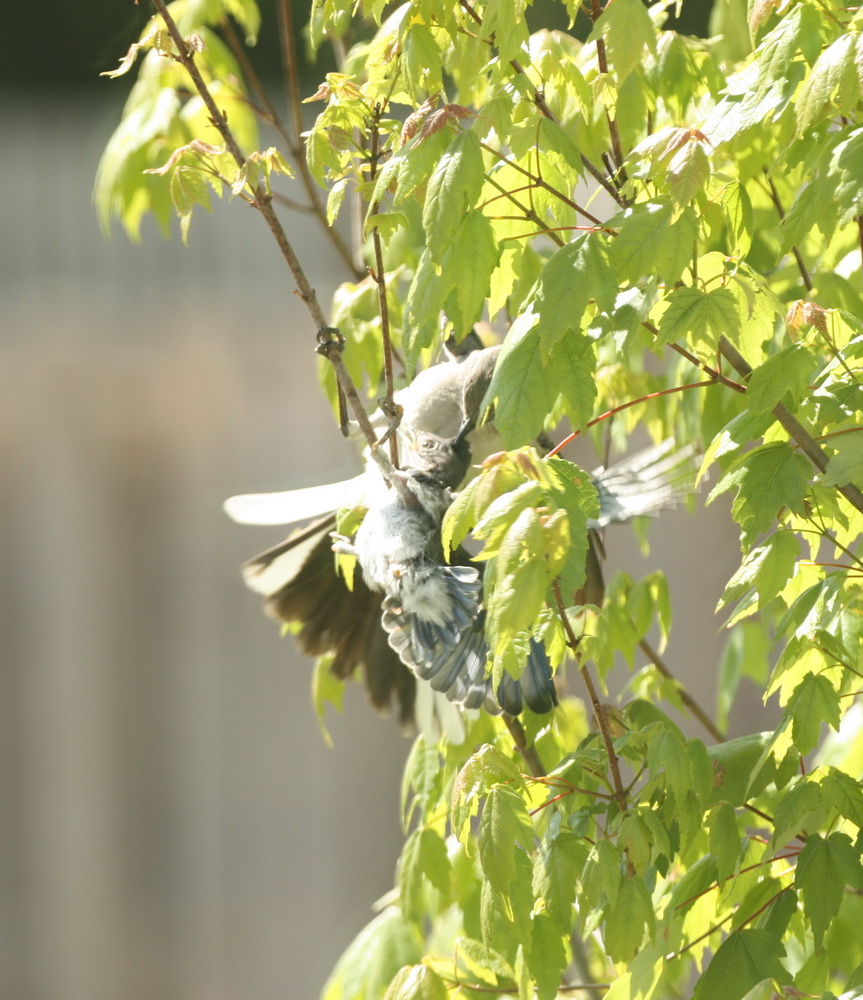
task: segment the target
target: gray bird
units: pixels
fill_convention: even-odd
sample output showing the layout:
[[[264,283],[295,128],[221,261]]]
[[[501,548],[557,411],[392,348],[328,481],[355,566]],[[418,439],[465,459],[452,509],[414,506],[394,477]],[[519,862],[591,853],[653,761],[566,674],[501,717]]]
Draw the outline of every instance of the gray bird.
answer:
[[[400,463],[404,468],[417,467],[417,457],[413,450],[413,434],[426,433],[453,440],[466,426],[469,431],[472,453],[477,464],[501,446],[492,427],[475,429],[480,405],[490,383],[500,346],[470,352],[461,360],[449,360],[420,371],[410,384],[394,394],[394,403],[403,410],[397,434]],[[238,523],[260,525],[290,524],[322,517],[342,508],[368,506],[383,484],[378,466],[367,453],[364,472],[351,479],[318,486],[280,492],[237,495],[225,501],[224,507],[229,516]],[[378,409],[370,418],[377,434],[381,435],[388,429],[388,417]]]
[[[376,510],[394,500],[376,462],[369,461],[363,474],[345,482],[279,493],[238,496],[226,501],[225,509],[236,522],[254,524],[288,524],[314,517],[313,521],[242,567],[246,584],[265,598],[265,609],[273,618],[295,624],[295,637],[303,652],[311,656],[331,655],[331,671],[343,680],[360,671],[373,704],[382,710],[396,705],[401,723],[411,729],[417,716],[431,711],[425,692],[432,688],[467,706],[495,709],[497,703],[513,715],[521,711],[521,699],[536,711],[549,711],[554,702],[549,669],[542,647],[534,643],[520,681],[507,678],[493,695],[485,672],[488,649],[484,639],[484,611],[480,608],[445,656],[431,657],[436,632],[430,625],[420,623],[395,595],[375,583],[379,573],[373,569],[370,587],[362,570],[355,571],[350,588],[336,570],[331,539],[338,506],[363,506]],[[422,433],[450,438],[467,436],[479,454],[495,449],[493,431],[471,430],[492,375],[499,348],[472,352],[464,361],[448,361],[424,371],[395,397],[404,410],[400,433],[400,455],[418,496],[423,490],[423,476],[440,458],[441,445]],[[612,467],[595,469],[592,478],[599,494],[601,511],[593,529],[675,505],[691,491],[695,468],[692,448],[674,452],[674,442],[668,441],[637,454]],[[588,552],[588,586],[575,603],[602,603],[602,577],[596,542]],[[461,460],[457,454],[451,469],[431,475],[431,493],[458,486]],[[450,581],[459,580],[458,568],[480,576],[463,555],[455,554],[456,566],[450,567]],[[431,521],[439,525],[444,500],[439,497]],[[468,575],[462,573],[459,593],[469,592]],[[479,606],[470,599],[463,610],[466,617]],[[382,429],[386,422],[382,412],[374,418]]]
[[[488,711],[520,714],[525,702],[535,711],[548,712],[557,703],[551,669],[543,647],[532,640],[522,681],[505,675],[495,693],[485,670],[489,649],[484,637],[485,612],[481,609],[482,586],[480,569],[474,565],[444,565],[440,539],[441,521],[453,498],[452,487],[462,482],[470,460],[464,425],[463,433],[451,442],[433,435],[418,435],[415,448],[422,461],[422,469],[387,470],[387,479],[400,479],[405,489],[391,492],[368,510],[353,542],[337,537],[336,550],[356,555],[366,586],[383,594],[381,620],[391,647],[413,674],[452,701],[469,708],[485,707]],[[467,562],[464,552],[459,553],[460,560]]]

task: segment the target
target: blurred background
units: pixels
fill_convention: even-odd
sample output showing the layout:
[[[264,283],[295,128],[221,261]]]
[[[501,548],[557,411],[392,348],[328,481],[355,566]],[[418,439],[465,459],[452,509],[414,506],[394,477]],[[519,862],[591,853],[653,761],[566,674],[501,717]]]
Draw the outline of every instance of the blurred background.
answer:
[[[298,655],[239,580],[239,563],[282,537],[278,529],[241,528],[226,519],[220,505],[228,494],[313,484],[352,474],[356,463],[316,390],[313,331],[266,227],[241,202],[219,203],[213,216],[196,211],[188,249],[145,224],[143,244],[132,246],[120,231],[107,243],[97,226],[90,195],[99,155],[117,122],[130,81],[101,79],[137,36],[148,12],[126,0],[19,3],[4,12],[0,80],[0,788],[0,995],[11,1000],[266,1000],[317,996],[339,954],[372,915],[373,902],[391,887],[400,844],[398,800],[402,764],[410,746],[392,720],[374,714],[357,685],[350,686],[343,715],[328,713],[332,747],[322,737],[310,701],[311,663]],[[662,567],[669,576],[676,616],[668,660],[712,710],[719,642],[712,609],[736,561],[737,540],[717,504],[693,518],[675,511],[651,527],[652,554],[644,560],[626,528],[610,537],[609,564],[637,575]],[[295,215],[288,227],[323,303],[345,276],[319,232]],[[277,44],[265,29],[258,56],[262,73],[276,70]],[[312,69],[306,80],[311,94],[324,70]],[[275,23],[272,2],[263,2],[265,25]],[[692,5],[704,22],[709,3]],[[298,22],[309,5],[296,3]]]

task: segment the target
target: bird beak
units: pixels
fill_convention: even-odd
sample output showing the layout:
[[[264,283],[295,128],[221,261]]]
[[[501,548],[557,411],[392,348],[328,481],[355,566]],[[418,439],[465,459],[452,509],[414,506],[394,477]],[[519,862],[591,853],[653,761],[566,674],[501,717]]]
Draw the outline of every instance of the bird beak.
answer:
[[[465,418],[452,442],[452,447],[457,449],[467,436],[474,428],[476,424],[476,417],[474,416]]]

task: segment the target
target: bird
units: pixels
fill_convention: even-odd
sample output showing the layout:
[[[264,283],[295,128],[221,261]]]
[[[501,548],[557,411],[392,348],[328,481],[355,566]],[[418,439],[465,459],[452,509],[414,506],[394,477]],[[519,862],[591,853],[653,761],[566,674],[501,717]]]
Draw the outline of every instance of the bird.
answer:
[[[353,541],[336,536],[335,551],[355,555],[368,588],[383,594],[381,622],[391,647],[414,675],[451,700],[468,708],[484,707],[492,713],[520,714],[525,703],[536,712],[549,712],[557,702],[550,664],[542,646],[531,638],[523,682],[504,674],[495,691],[485,670],[489,647],[485,641],[481,570],[462,551],[456,550],[460,565],[444,565],[441,541],[441,521],[453,498],[453,488],[463,481],[470,459],[467,422],[453,441],[429,434],[416,435],[415,451],[422,458],[421,469],[384,469],[386,479],[405,488],[392,491],[369,509]]]
[[[237,522],[247,524],[286,524],[312,520],[280,543],[243,564],[242,573],[247,586],[264,597],[267,614],[292,625],[300,650],[313,657],[329,654],[331,672],[341,680],[360,672],[373,705],[380,710],[396,709],[401,727],[413,731],[419,715],[430,716],[428,689],[439,691],[465,707],[518,714],[525,703],[535,711],[550,711],[556,701],[545,651],[533,641],[520,682],[506,676],[495,693],[486,678],[487,645],[484,638],[485,611],[480,601],[465,604],[464,615],[470,619],[444,657],[431,657],[435,632],[403,605],[400,594],[390,594],[358,564],[347,581],[338,573],[332,549],[337,507],[359,506],[375,511],[395,501],[378,462],[368,450],[364,472],[350,481],[278,493],[238,495],[225,501],[225,511]],[[495,450],[495,429],[474,426],[500,350],[494,347],[471,352],[464,360],[447,360],[420,373],[394,400],[403,412],[398,432],[403,486],[430,497],[431,521],[439,527],[444,498],[458,485],[466,464],[462,447],[479,447],[480,455]],[[670,440],[644,450],[608,468],[601,466],[590,475],[600,500],[600,512],[591,526],[591,544],[588,551],[588,584],[576,603],[602,603],[599,531],[609,525],[675,505],[692,489],[694,449],[677,450]],[[468,576],[479,573],[459,549],[447,574],[467,589]],[[387,416],[381,410],[372,417],[378,430],[385,428]]]
[[[478,462],[500,448],[499,439],[492,427],[475,428],[483,398],[489,385],[500,350],[500,344],[470,352],[462,358],[455,357],[420,371],[409,384],[394,394],[393,402],[402,415],[396,432],[401,466],[407,467],[415,463],[410,434],[417,432],[433,434],[445,439],[454,439],[460,433],[469,433],[474,461]],[[283,525],[324,517],[339,509],[367,505],[370,497],[383,486],[378,465],[367,452],[364,471],[353,478],[323,485],[278,492],[236,495],[225,501],[224,508],[229,517],[238,523],[253,525]],[[390,417],[380,408],[371,415],[372,427],[380,437],[388,428]]]

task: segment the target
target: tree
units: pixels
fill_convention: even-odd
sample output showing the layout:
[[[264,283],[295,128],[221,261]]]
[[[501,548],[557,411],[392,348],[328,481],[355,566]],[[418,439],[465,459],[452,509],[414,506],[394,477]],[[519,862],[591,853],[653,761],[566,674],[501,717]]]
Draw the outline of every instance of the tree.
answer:
[[[510,730],[484,715],[461,746],[416,739],[402,785],[405,838],[395,896],[344,955],[323,992],[327,1000],[435,998],[481,993],[548,999],[564,989],[608,998],[858,996],[863,989],[863,740],[859,704],[863,674],[863,494],[863,296],[863,12],[823,0],[720,0],[709,41],[662,28],[670,2],[564,0],[570,31],[529,24],[534,11],[525,0],[326,0],[311,7],[309,46],[333,45],[341,63],[309,98],[322,108],[303,136],[289,4],[278,5],[294,124],[285,128],[259,83],[233,22],[251,46],[261,26],[255,0],[152,0],[157,13],[114,75],[144,56],[124,115],[100,165],[95,196],[104,222],[116,216],[134,238],[147,211],[167,229],[173,211],[186,238],[194,207],[226,192],[255,206],[270,228],[310,311],[310,336],[329,325],[276,212],[279,178],[295,169],[326,226],[355,198],[365,205],[366,264],[337,293],[329,319],[347,340],[346,350],[330,352],[343,386],[393,384],[393,357],[410,373],[435,353],[445,332],[461,337],[484,315],[508,331],[488,399],[510,452],[489,462],[449,513],[444,533],[454,544],[473,528],[495,584],[489,600],[490,671],[518,670],[516,651],[530,634],[541,636],[558,664],[569,654],[587,695]],[[652,627],[666,635],[671,614],[661,576],[611,579],[602,606],[571,606],[584,574],[585,524],[595,501],[581,471],[560,459],[542,461],[525,443],[566,417],[576,433],[606,434],[612,412],[618,439],[639,423],[654,437],[699,442],[718,477],[707,500],[731,491],[742,559],[721,600],[729,632],[715,719],[703,713],[655,653],[618,712],[600,705],[595,682],[621,654],[630,662]],[[783,709],[777,729],[727,741],[722,732],[741,675],[753,678]],[[686,737],[660,704],[698,713],[706,741]],[[275,123],[285,149],[257,149],[255,111]],[[333,255],[354,267],[349,250],[333,235]],[[335,398],[333,368],[322,361],[323,383]]]

